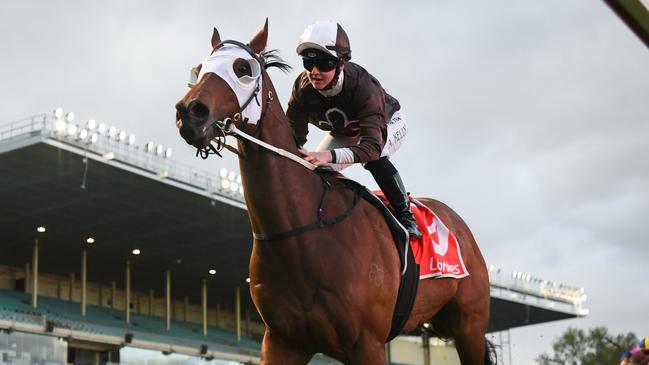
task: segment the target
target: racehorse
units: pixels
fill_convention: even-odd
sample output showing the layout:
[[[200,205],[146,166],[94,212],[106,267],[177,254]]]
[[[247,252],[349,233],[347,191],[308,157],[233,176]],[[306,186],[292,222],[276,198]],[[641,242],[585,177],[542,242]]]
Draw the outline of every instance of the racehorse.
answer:
[[[351,189],[330,189],[319,174],[303,166],[293,134],[266,69],[273,66],[286,67],[271,51],[265,51],[268,35],[268,20],[262,28],[247,44],[229,40],[222,41],[215,27],[211,40],[212,52],[197,70],[198,76],[190,90],[176,105],[176,123],[182,137],[201,152],[219,152],[211,143],[215,139],[220,147],[227,134],[237,137],[237,148],[227,146],[238,154],[242,183],[254,240],[250,261],[250,294],[265,324],[260,357],[262,364],[307,364],[315,353],[322,353],[347,364],[386,364],[384,345],[388,337],[400,280],[400,259],[385,219],[375,207],[364,200],[357,201]],[[437,214],[458,240],[469,276],[461,279],[428,279],[421,281],[412,312],[403,330],[408,333],[428,321],[438,335],[454,339],[461,363],[465,365],[492,364],[485,335],[489,317],[490,290],[485,262],[471,232],[461,217],[443,203],[432,199],[418,199]],[[343,217],[325,223],[320,217],[328,212],[331,217]]]

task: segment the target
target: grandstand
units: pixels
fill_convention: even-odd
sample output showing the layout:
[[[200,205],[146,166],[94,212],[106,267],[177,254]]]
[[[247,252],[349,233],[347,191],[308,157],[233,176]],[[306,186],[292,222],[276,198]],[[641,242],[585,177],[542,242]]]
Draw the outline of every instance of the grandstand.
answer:
[[[201,172],[171,159],[171,151],[151,142],[139,143],[127,132],[92,121],[76,125],[71,113],[56,112],[52,115],[35,116],[0,127],[0,227],[2,231],[0,265],[0,357],[0,364],[64,363],[135,364],[143,357],[161,364],[190,363],[258,363],[262,325],[247,291],[248,261],[252,240],[238,173],[221,169],[216,174]],[[521,272],[507,273],[490,265],[492,305],[490,330],[501,345],[500,361],[506,363],[510,328],[587,315],[585,290],[537,278]],[[403,335],[387,346],[392,363],[422,364],[422,338]],[[458,363],[448,344],[431,338],[423,348],[440,363]],[[322,356],[311,363],[332,363]]]

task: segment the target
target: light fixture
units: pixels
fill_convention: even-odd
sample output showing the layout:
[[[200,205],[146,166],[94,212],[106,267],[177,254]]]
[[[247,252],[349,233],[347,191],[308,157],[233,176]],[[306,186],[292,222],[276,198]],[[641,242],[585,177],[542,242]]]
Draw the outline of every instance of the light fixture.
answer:
[[[67,124],[63,119],[57,119],[55,123],[54,127],[57,132],[62,133],[66,130]]]
[[[164,157],[166,158],[170,158],[172,154],[172,150],[171,148],[167,148],[165,151]]]
[[[93,130],[97,127],[95,119],[89,119],[87,122],[87,127],[89,130]]]
[[[65,120],[69,123],[73,121],[74,119],[74,112],[68,112],[65,116]]]
[[[69,123],[67,127],[67,132],[68,136],[72,136],[76,134],[78,127],[74,124]]]
[[[241,180],[241,175],[237,175],[236,180],[235,178],[236,183],[241,184],[242,178]]]
[[[230,181],[228,180],[222,180],[221,183],[221,188],[224,189],[228,189],[230,186]]]
[[[238,190],[239,186],[236,182],[231,182],[230,186],[230,190],[233,192],[236,192]]]
[[[105,124],[104,123],[100,123],[98,126],[97,131],[98,129],[99,134],[103,134],[105,133],[107,128]]]
[[[233,181],[235,180],[236,174],[234,171],[230,171],[228,175],[228,180]]]
[[[96,241],[95,240],[93,237],[88,237],[86,240],[86,243],[91,244],[92,244]]]
[[[220,177],[222,178],[226,178],[228,174],[228,170],[226,168],[222,168],[220,171]]]
[[[214,275],[216,274],[216,270],[215,269],[211,269],[208,271],[210,275]]]
[[[81,129],[78,136],[78,139],[83,140],[85,140],[88,135],[88,130],[84,128],[85,129]]]
[[[137,249],[133,249],[132,252],[133,255],[139,255],[141,254],[141,250],[140,250],[136,248]]]
[[[246,278],[246,282],[249,283],[250,283],[250,278],[248,278],[250,277]]]
[[[164,147],[162,145],[158,145],[156,148],[156,154],[161,155],[162,155],[163,151],[164,151]]]
[[[154,143],[150,141],[151,142],[148,142],[145,146],[147,152],[149,152],[153,151],[154,147]]]
[[[134,134],[130,134],[128,138],[128,143],[129,145],[133,145],[134,144],[136,139]]]
[[[42,226],[40,226],[36,228],[37,232],[42,233],[44,233],[46,231],[46,227]]]
[[[93,144],[97,142],[98,138],[98,134],[97,133],[93,133],[90,138],[89,140],[91,144],[92,142]]]
[[[239,194],[243,195],[243,188],[241,185],[239,188]]]
[[[63,109],[61,107],[57,107],[54,111],[53,114],[56,119],[60,119],[63,115]]]
[[[124,142],[126,140],[126,136],[127,136],[125,131],[121,130],[123,131],[120,131],[118,135],[118,139],[120,142]]]
[[[115,137],[117,133],[117,129],[114,127],[110,127],[108,130],[108,135],[110,138],[114,138]]]

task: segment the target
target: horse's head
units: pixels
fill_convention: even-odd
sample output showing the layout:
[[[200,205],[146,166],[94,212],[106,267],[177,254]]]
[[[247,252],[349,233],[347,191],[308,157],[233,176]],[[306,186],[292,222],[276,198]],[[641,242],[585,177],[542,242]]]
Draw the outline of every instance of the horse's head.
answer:
[[[181,135],[187,143],[201,149],[209,145],[213,138],[223,136],[228,122],[232,121],[238,128],[246,119],[255,124],[260,117],[262,107],[259,95],[262,89],[264,62],[261,55],[266,46],[268,31],[268,20],[263,27],[250,41],[248,45],[233,41],[222,41],[215,27],[211,40],[212,52],[201,64],[192,70],[192,74],[195,79],[190,82],[190,90],[176,105],[176,123]]]

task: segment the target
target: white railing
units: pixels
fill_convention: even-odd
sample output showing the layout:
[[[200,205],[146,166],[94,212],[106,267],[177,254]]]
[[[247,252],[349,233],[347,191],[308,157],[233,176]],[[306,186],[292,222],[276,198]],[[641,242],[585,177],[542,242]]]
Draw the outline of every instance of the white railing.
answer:
[[[108,127],[102,124],[98,125],[89,122],[84,125],[79,125],[67,120],[63,115],[53,116],[42,114],[9,123],[0,126],[0,143],[21,138],[28,138],[39,134],[44,140],[50,139],[78,149],[82,152],[100,156],[107,160],[114,160],[132,167],[152,173],[162,179],[168,179],[201,190],[207,194],[220,196],[243,203],[243,189],[241,185],[241,179],[237,172],[222,170],[218,174],[201,171],[186,164],[170,159],[171,150],[150,142],[144,143],[135,141],[135,137],[114,127]]]
[[[587,298],[584,288],[577,287],[536,277],[529,274],[518,271],[506,272],[491,265],[488,268],[492,293],[498,294],[506,298],[514,300],[529,302],[550,308],[560,307],[561,306],[570,308],[578,315],[583,316],[588,314],[588,310],[582,307]]]

